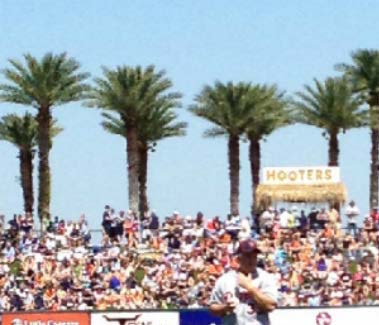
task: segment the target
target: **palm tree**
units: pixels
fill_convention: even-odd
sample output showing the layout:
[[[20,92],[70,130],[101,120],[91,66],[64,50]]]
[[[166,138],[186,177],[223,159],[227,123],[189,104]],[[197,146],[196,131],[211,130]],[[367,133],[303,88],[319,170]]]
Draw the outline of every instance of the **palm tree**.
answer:
[[[185,135],[185,128],[187,127],[187,123],[183,122],[175,122],[177,115],[173,110],[179,103],[174,98],[166,99],[157,106],[150,110],[140,117],[139,123],[138,134],[139,159],[140,163],[139,172],[139,212],[142,217],[148,210],[147,184],[148,166],[148,155],[149,151],[155,152],[156,148],[157,142],[166,138]],[[121,135],[124,138],[126,126],[122,120],[107,113],[102,114],[105,119],[102,123],[104,129],[113,134]]]
[[[139,66],[135,67],[120,66],[113,70],[103,68],[104,78],[99,78],[95,79],[96,86],[89,94],[90,99],[86,105],[90,107],[97,107],[118,114],[119,122],[118,127],[123,128],[122,134],[127,140],[127,163],[128,187],[129,207],[132,211],[137,212],[139,207],[139,170],[140,166],[139,141],[139,134],[141,118],[147,112],[156,106],[158,101],[175,101],[181,96],[177,93],[166,93],[172,86],[172,82],[166,77],[164,71],[155,72],[154,66],[149,66],[145,69]]]
[[[266,137],[276,130],[292,123],[292,113],[288,106],[288,102],[284,97],[284,93],[279,91],[275,85],[270,86],[262,85],[264,86],[258,85],[250,88],[249,94],[250,118],[250,122],[246,130],[246,135],[249,142],[249,154],[252,182],[252,214],[258,215],[258,207],[256,197],[256,191],[260,181],[259,175],[261,167],[261,142],[265,140]]]
[[[203,134],[207,137],[227,136],[228,140],[228,154],[229,168],[230,190],[230,213],[233,215],[239,215],[239,174],[240,168],[239,151],[239,141],[241,136],[245,131],[249,121],[248,117],[250,108],[246,100],[250,88],[250,84],[241,82],[236,84],[229,82],[225,84],[216,81],[214,86],[205,86],[199,95],[194,99],[197,103],[189,108],[192,113],[207,120],[216,125]]]
[[[367,111],[360,108],[361,102],[358,98],[353,96],[351,88],[346,79],[336,78],[328,78],[323,84],[316,79],[314,80],[315,86],[314,88],[308,85],[304,86],[305,92],[298,92],[297,95],[301,100],[294,103],[297,109],[297,120],[302,123],[324,129],[323,136],[329,141],[328,150],[328,166],[339,166],[339,145],[338,136],[341,131],[344,132],[349,129],[362,127],[367,125]]]
[[[23,193],[24,203],[24,212],[32,214],[33,212],[34,201],[33,186],[33,160],[37,144],[38,124],[35,118],[29,113],[25,113],[25,115],[21,117],[14,114],[5,115],[0,122],[0,140],[4,140],[9,142],[16,146],[19,150],[20,169],[21,181],[21,185]],[[53,126],[52,129],[52,137],[56,136],[63,129]]]
[[[37,136],[39,159],[39,181],[38,214],[42,220],[49,218],[51,184],[50,173],[49,154],[51,147],[51,137],[52,109],[56,106],[83,99],[85,92],[90,88],[82,82],[88,77],[88,73],[79,73],[80,64],[74,59],[67,57],[66,53],[55,55],[51,53],[47,53],[39,60],[29,54],[24,55],[25,64],[13,59],[9,60],[11,67],[2,71],[9,84],[0,84],[0,100],[7,102],[31,106],[37,109],[38,134]]]
[[[377,50],[359,49],[351,54],[353,64],[340,64],[336,66],[337,70],[344,72],[345,77],[350,81],[353,87],[353,91],[360,94],[362,98],[366,101],[369,106],[371,135],[371,150],[370,183],[370,210],[378,206],[378,172],[379,164],[378,160],[379,146],[379,51]]]
[[[20,161],[21,186],[23,191],[24,205],[24,211],[27,213],[33,213],[34,198],[33,191],[33,161],[37,139],[38,127],[37,123],[31,114],[27,113],[22,118],[14,114],[4,116],[0,122],[0,140],[5,140],[15,145],[19,149],[19,153],[18,157]]]

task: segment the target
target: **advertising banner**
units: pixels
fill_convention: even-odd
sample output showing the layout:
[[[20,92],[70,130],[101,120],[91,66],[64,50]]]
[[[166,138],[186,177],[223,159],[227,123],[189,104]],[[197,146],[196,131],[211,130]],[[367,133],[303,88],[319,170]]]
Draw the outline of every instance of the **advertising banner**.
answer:
[[[266,185],[322,185],[340,183],[340,171],[339,167],[334,167],[320,166],[318,167],[271,167],[263,168],[263,179],[262,183]]]
[[[205,310],[186,310],[180,312],[180,325],[221,325],[221,318],[213,316],[209,311]]]
[[[135,312],[118,312],[96,313],[91,314],[91,324],[102,325],[179,325],[179,312],[161,312],[137,311]]]
[[[379,307],[354,307],[348,308],[320,308],[288,309],[278,309],[271,313],[270,314],[271,325],[283,325],[287,324],[296,325],[355,325],[359,324],[372,325],[377,324],[379,313]]]
[[[52,313],[46,312],[48,313],[18,313],[10,314],[4,313],[2,316],[2,325],[89,325],[90,318],[88,313],[76,312],[62,312]]]

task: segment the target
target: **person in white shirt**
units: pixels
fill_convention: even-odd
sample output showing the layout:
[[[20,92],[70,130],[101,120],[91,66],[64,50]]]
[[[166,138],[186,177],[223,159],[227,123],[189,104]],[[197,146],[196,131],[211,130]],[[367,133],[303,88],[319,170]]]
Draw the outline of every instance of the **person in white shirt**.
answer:
[[[240,240],[242,240],[247,239],[251,237],[251,228],[248,216],[241,221],[241,229],[239,232],[238,236]]]
[[[272,229],[275,215],[275,210],[274,208],[270,206],[269,208],[262,213],[259,220],[260,226],[260,230],[267,233],[268,231],[269,233]]]
[[[279,219],[280,227],[283,229],[287,229],[288,227],[288,222],[290,215],[287,211],[286,209],[282,208],[280,211]]]
[[[357,206],[354,201],[351,201],[345,210],[345,215],[347,216],[348,220],[348,231],[355,236],[357,231],[357,219],[360,213],[360,212]]]
[[[237,252],[239,265],[238,270],[232,270],[224,274],[218,279],[212,292],[209,304],[211,312],[217,316],[222,317],[222,325],[270,325],[268,313],[272,311],[276,308],[278,299],[278,291],[275,278],[265,271],[257,267],[257,257],[259,250],[255,241],[250,239],[240,242]]]

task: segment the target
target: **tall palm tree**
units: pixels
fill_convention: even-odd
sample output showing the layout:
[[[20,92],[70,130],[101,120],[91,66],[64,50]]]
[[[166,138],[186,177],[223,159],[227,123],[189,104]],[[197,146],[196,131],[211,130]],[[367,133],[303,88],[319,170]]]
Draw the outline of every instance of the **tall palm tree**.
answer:
[[[323,136],[329,141],[328,150],[328,166],[339,166],[339,145],[338,136],[341,131],[344,132],[349,129],[362,127],[367,125],[367,110],[361,109],[361,102],[358,98],[353,96],[351,88],[346,79],[336,78],[329,78],[323,83],[315,79],[315,88],[308,85],[304,86],[305,91],[296,93],[300,100],[295,102],[295,106],[297,109],[297,118],[298,122],[318,127],[324,129]]]
[[[288,102],[284,97],[284,92],[280,92],[275,85],[268,86],[264,85],[257,85],[250,88],[249,97],[250,115],[251,115],[249,124],[246,130],[246,136],[249,141],[249,154],[252,182],[252,214],[258,215],[258,208],[256,197],[256,191],[260,181],[259,175],[261,167],[261,143],[269,135],[276,130],[292,123],[292,113],[288,106]]]
[[[166,138],[185,135],[185,128],[187,127],[187,123],[183,122],[175,122],[177,115],[173,110],[179,103],[173,98],[166,99],[156,107],[146,112],[139,120],[138,136],[139,158],[140,163],[139,172],[139,211],[141,216],[145,214],[148,210],[147,184],[148,166],[148,157],[149,151],[155,152],[156,148],[157,142]],[[107,113],[102,114],[105,119],[102,123],[104,129],[113,134],[116,134],[125,137],[125,130],[126,126],[122,120]]]
[[[352,83],[353,89],[356,92],[360,94],[369,106],[371,137],[371,155],[370,178],[370,209],[378,206],[378,176],[379,163],[378,159],[379,147],[379,50],[359,49],[351,54],[353,64],[340,64],[336,66],[337,70],[344,72],[345,77]]]
[[[33,160],[37,144],[38,124],[35,118],[29,113],[25,113],[25,115],[20,117],[20,116],[14,114],[10,114],[3,117],[0,122],[0,140],[8,141],[14,145],[19,149],[20,170],[21,180],[21,185],[23,193],[24,203],[24,212],[33,214],[34,199],[33,188]],[[53,126],[52,129],[52,137],[56,136],[63,129]]]
[[[122,124],[118,126],[123,127],[123,135],[127,140],[127,164],[129,209],[137,213],[139,205],[139,170],[140,166],[139,141],[139,134],[141,119],[144,114],[157,105],[157,101],[168,100],[176,101],[180,96],[178,93],[166,93],[172,86],[172,82],[166,77],[164,71],[156,72],[154,66],[148,66],[147,68],[137,67],[120,66],[113,70],[103,68],[104,77],[95,79],[96,86],[92,90],[89,95],[90,100],[86,103],[88,107],[97,107],[117,114]]]
[[[250,88],[250,84],[241,82],[234,84],[233,82],[223,83],[216,81],[214,86],[205,86],[199,95],[195,97],[196,104],[188,108],[192,113],[207,120],[216,125],[216,126],[206,131],[204,135],[208,137],[227,136],[228,140],[228,156],[229,168],[230,190],[230,213],[233,215],[239,215],[239,174],[240,170],[239,149],[239,141],[242,134],[244,133],[249,122],[248,118],[249,114],[249,106],[246,101]]]
[[[37,141],[38,125],[34,118],[31,114],[27,113],[22,118],[14,114],[4,116],[0,122],[0,140],[5,140],[15,145],[19,149],[19,153],[18,157],[20,162],[21,185],[23,193],[24,203],[24,211],[27,213],[33,213],[34,198],[33,191],[33,160]]]
[[[88,73],[82,73],[78,72],[80,65],[75,59],[67,57],[66,53],[55,55],[51,53],[47,53],[39,60],[29,54],[24,55],[25,64],[13,59],[9,60],[11,67],[2,71],[9,84],[0,84],[0,100],[6,102],[31,106],[37,109],[38,134],[37,136],[39,160],[39,182],[38,213],[41,219],[49,218],[50,214],[50,202],[51,182],[49,158],[49,154],[51,146],[51,137],[52,109],[56,106],[83,99],[85,92],[90,88],[82,82],[88,77]]]

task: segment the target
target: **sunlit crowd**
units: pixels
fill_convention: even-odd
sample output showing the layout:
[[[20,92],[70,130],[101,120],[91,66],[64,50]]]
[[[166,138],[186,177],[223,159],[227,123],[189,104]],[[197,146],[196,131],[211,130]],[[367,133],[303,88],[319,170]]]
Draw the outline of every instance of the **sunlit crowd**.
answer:
[[[102,242],[95,245],[84,214],[76,220],[68,221],[54,217],[41,233],[37,228],[31,215],[16,215],[10,220],[0,216],[0,311],[37,310],[93,310],[146,308],[190,308],[207,307],[210,293],[216,280],[222,273],[239,266],[235,254],[239,241],[251,237],[257,240],[261,252],[258,256],[258,265],[275,276],[280,297],[278,306],[330,306],[379,304],[379,214],[376,208],[361,222],[360,212],[353,200],[340,213],[335,209],[313,208],[302,210],[296,206],[280,208],[269,207],[255,218],[234,216],[218,217],[208,217],[199,212],[195,216],[183,215],[176,211],[166,217],[160,217],[154,212],[147,213],[141,220],[131,211],[118,211],[106,205],[102,217]]]

